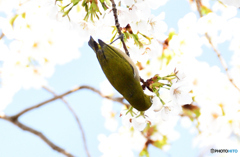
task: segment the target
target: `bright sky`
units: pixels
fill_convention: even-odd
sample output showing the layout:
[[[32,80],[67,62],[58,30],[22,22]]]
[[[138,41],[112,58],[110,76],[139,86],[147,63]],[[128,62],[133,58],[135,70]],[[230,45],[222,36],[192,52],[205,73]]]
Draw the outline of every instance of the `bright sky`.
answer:
[[[19,118],[21,122],[45,134],[51,141],[77,156],[82,157],[86,156],[83,146],[82,137],[76,122],[74,118],[65,105],[61,100],[57,100],[32,111]],[[86,44],[80,49],[81,53],[81,57],[69,63],[56,67],[54,75],[50,78],[48,80],[49,87],[54,90],[58,95],[80,85],[88,85],[99,89],[99,83],[106,79],[92,50]],[[100,111],[101,103],[103,99],[99,96],[91,91],[87,90],[81,90],[69,95],[65,98],[69,103],[77,114],[80,120],[85,132],[88,147],[92,157],[97,157],[101,155],[98,149],[99,142],[97,137],[100,134],[110,135],[110,131],[106,130],[103,125],[104,123],[104,119],[101,115]],[[0,157],[59,157],[64,156],[53,150],[38,137],[22,130],[7,121],[0,119]],[[179,124],[176,127],[180,134],[180,138],[172,144],[172,146],[168,154],[166,154],[160,150],[150,146],[150,156],[173,157],[181,156],[188,157],[196,156],[198,150],[193,148],[191,141],[193,135],[191,135],[189,130],[182,128]],[[52,95],[43,89],[38,90],[34,89],[25,90],[23,89],[14,96],[12,103],[5,109],[6,115],[13,115],[26,108],[39,103],[52,97]],[[177,30],[177,20],[182,17],[190,11],[190,7],[186,0],[169,0],[166,5],[153,12],[156,15],[163,11],[166,13],[165,21],[170,29],[171,26]],[[214,53],[208,55],[210,66],[214,64],[219,65],[219,61]],[[120,107],[120,104],[114,103],[115,107]],[[199,59],[207,59],[204,56]]]

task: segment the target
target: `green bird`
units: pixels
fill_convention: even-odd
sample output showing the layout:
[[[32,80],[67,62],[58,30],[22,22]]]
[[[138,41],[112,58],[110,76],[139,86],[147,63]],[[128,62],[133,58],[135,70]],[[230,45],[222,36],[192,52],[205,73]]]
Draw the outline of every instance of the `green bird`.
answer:
[[[96,55],[101,67],[107,78],[112,85],[131,105],[133,107],[139,111],[144,111],[148,109],[152,104],[151,99],[152,98],[144,93],[140,83],[140,79],[139,74],[137,68],[129,56],[128,56],[123,52],[119,49],[103,42],[102,40],[98,39],[99,45],[91,36],[88,44],[93,50],[96,54]]]

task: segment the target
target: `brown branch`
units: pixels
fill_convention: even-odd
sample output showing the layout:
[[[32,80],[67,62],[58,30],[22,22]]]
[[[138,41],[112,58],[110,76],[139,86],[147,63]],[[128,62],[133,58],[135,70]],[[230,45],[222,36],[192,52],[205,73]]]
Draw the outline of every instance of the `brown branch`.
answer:
[[[3,32],[0,37],[0,40],[5,36]]]
[[[102,97],[113,101],[118,102],[125,105],[129,105],[123,102],[124,97],[123,99],[123,97],[119,97],[115,98],[103,95],[100,91],[92,87],[88,86],[80,86],[78,87],[77,87],[60,95],[54,97],[50,99],[33,106],[26,109],[25,109],[17,114],[11,117],[16,120],[17,119],[22,115],[26,113],[27,112],[42,106],[48,103],[56,100],[62,98],[67,95],[82,89],[88,89],[98,94]]]
[[[36,105],[28,108],[22,111],[17,114],[12,116],[8,116],[1,114],[0,115],[0,119],[3,119],[8,121],[14,124],[23,130],[27,131],[39,137],[53,149],[67,156],[68,157],[72,157],[74,156],[63,149],[51,142],[45,135],[38,131],[25,125],[18,121],[18,118],[22,115],[32,110],[42,106],[48,103],[58,99],[62,99],[65,96],[72,93],[77,91],[81,89],[88,89],[98,94],[102,97],[110,100],[115,101],[128,106],[129,105],[123,102],[124,98],[122,97],[117,97],[115,98],[103,95],[100,91],[92,87],[88,86],[80,86],[76,88],[75,88],[60,95],[57,95],[50,99]],[[86,143],[84,136],[84,133],[83,136],[85,143]],[[79,121],[78,121],[79,123],[81,122]]]
[[[219,59],[222,65],[222,66],[224,69],[227,75],[228,79],[233,86],[240,92],[240,88],[234,83],[232,78],[231,77],[229,73],[228,68],[224,59],[221,55],[221,53],[216,49],[212,43],[211,39],[207,33],[205,33],[205,35],[208,40],[214,51],[217,55],[217,56]]]
[[[142,82],[142,88],[144,91],[146,87],[149,91],[153,92],[153,91],[150,86],[153,82],[153,78],[147,79],[149,80],[143,81],[145,80],[140,77],[140,82]]]
[[[27,131],[33,134],[34,134],[39,137],[53,149],[53,150],[58,151],[58,152],[63,154],[68,157],[74,157],[73,155],[69,153],[65,150],[62,148],[61,148],[52,142],[42,133],[38,131],[23,124],[16,119],[13,118],[5,115],[0,115],[0,119],[3,119],[8,121],[12,123],[20,128],[25,131]]]
[[[197,9],[199,13],[200,17],[203,17],[203,15],[201,11],[201,7],[202,5],[201,0],[196,0]]]
[[[91,156],[88,150],[86,140],[85,134],[83,128],[77,115],[70,105],[64,98],[59,98],[63,101],[64,105],[65,103],[66,105],[76,120],[79,128],[81,132],[84,145],[85,151],[88,157],[92,157]],[[43,88],[47,91],[51,93],[55,96],[57,96],[57,94],[53,91],[47,87],[43,86]]]
[[[207,38],[209,43],[213,49],[217,56],[220,61],[221,64],[225,71],[227,75],[228,79],[233,86],[240,92],[240,88],[234,83],[232,78],[231,77],[229,73],[228,67],[224,59],[221,55],[221,53],[217,50],[213,44],[211,39],[209,35],[207,34],[209,33],[205,33],[205,37]],[[203,15],[201,11],[201,7],[202,5],[201,0],[196,0],[197,9],[199,13],[200,17],[203,17]]]
[[[117,11],[115,2],[113,1],[115,0],[110,0],[112,4],[113,16],[114,14],[115,21],[115,25],[118,31],[119,36],[123,35],[122,34],[120,27],[120,25],[118,19]],[[122,37],[121,39],[121,43],[122,41],[123,47],[124,49],[126,54],[129,56],[130,56],[129,52],[123,39]]]

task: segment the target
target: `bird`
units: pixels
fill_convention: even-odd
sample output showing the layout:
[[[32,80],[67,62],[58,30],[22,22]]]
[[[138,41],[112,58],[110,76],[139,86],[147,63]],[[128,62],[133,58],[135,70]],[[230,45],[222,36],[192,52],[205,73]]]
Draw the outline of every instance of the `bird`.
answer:
[[[98,39],[98,44],[90,35],[90,39],[88,43],[88,44],[92,49],[95,53],[101,67],[105,75],[114,88],[129,102],[131,106],[139,111],[145,111],[151,107],[152,103],[152,97],[148,95],[145,94],[140,83],[140,78],[137,67],[136,66],[129,56],[127,55],[119,49]]]

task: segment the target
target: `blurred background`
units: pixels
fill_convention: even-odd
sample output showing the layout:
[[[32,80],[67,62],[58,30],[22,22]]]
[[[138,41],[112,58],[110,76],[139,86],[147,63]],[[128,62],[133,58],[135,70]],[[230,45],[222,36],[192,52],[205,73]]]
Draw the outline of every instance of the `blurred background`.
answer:
[[[20,117],[19,121],[41,132],[49,138],[52,142],[78,157],[82,157],[87,156],[84,149],[81,132],[73,115],[62,101],[58,99],[47,104],[39,108],[33,110]],[[94,53],[86,43],[79,49],[81,55],[76,59],[63,65],[57,65],[53,76],[47,79],[47,87],[52,90],[57,94],[61,94],[74,88],[81,85],[88,85],[100,90],[100,83],[106,80]],[[103,99],[97,94],[87,89],[83,89],[68,95],[64,98],[71,106],[74,110],[79,118],[85,134],[88,148],[92,157],[102,156],[98,148],[99,143],[98,136],[100,134],[110,135],[111,131],[107,130],[104,126],[105,119],[101,114],[101,107]],[[0,119],[0,157],[58,157],[65,156],[52,149],[38,137],[28,132],[22,130],[10,122]],[[197,156],[200,150],[192,145],[192,140],[195,135],[188,128],[184,128],[179,121],[175,128],[179,133],[179,138],[171,144],[170,150],[166,152],[152,146],[149,148],[150,156],[173,157],[177,157],[181,156],[190,157]],[[11,102],[3,112],[7,115],[13,115],[28,107],[30,107],[53,97],[53,95],[44,89],[34,89],[22,89],[15,94]],[[173,28],[178,31],[178,20],[191,11],[189,2],[185,0],[169,0],[165,5],[160,7],[156,10],[151,11],[155,15],[165,11],[165,21],[168,25],[168,28]],[[215,53],[208,47],[203,47],[203,54],[196,59],[208,62],[210,66],[216,65],[222,67]],[[228,49],[228,42],[219,47],[223,52],[222,56],[229,62],[231,53]],[[120,111],[121,103],[113,103],[114,109]],[[4,13],[0,11],[0,16],[5,17]],[[121,125],[121,119],[118,117],[119,125]],[[9,41],[3,38],[6,45]]]

